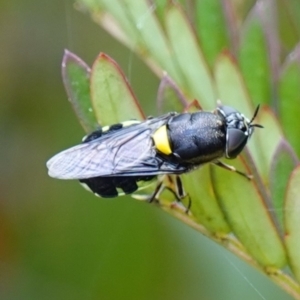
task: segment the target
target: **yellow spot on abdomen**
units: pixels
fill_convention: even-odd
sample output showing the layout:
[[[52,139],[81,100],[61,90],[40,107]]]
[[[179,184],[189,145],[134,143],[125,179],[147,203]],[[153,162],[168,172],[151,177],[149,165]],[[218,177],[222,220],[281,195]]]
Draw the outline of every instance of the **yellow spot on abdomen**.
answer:
[[[170,145],[168,136],[166,124],[165,126],[161,126],[153,135],[153,138],[156,149],[160,152],[167,155],[171,154],[172,152]]]

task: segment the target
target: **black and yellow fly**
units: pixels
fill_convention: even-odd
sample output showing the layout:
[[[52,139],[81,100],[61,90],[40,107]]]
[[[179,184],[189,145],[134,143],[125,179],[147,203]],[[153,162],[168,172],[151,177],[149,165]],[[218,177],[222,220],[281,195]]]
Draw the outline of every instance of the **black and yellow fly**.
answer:
[[[212,112],[200,111],[192,113],[169,113],[156,118],[150,118],[142,122],[136,121],[128,121],[110,126],[106,126],[92,133],[83,139],[83,143],[59,153],[50,159],[47,163],[50,176],[59,179],[77,179],[96,194],[102,197],[114,197],[119,195],[118,191],[121,190],[123,194],[129,194],[136,191],[140,182],[154,180],[158,175],[171,174],[179,175],[193,170],[206,163],[212,163],[238,173],[247,177],[249,176],[218,160],[223,157],[230,159],[236,158],[244,148],[256,127],[262,127],[261,125],[252,123],[257,114],[259,107],[257,107],[251,121],[237,110],[228,106],[219,106]],[[154,192],[152,199],[156,196]],[[182,196],[180,192],[178,198]]]

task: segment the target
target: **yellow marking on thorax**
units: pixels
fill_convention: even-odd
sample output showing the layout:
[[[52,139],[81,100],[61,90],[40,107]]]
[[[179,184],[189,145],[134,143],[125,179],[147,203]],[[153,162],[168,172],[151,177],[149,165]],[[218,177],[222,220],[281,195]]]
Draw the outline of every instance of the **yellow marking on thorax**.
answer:
[[[156,131],[153,135],[153,138],[156,149],[160,152],[164,154],[168,155],[172,153],[171,147],[169,141],[166,124],[163,126],[162,126],[158,129]]]

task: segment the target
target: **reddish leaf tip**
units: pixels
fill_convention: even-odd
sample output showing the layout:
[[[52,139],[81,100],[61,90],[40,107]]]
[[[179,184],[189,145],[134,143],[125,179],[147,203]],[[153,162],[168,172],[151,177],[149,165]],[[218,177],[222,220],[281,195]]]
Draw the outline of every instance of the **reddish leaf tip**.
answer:
[[[85,69],[87,73],[90,73],[90,67],[78,56],[72,52],[66,49],[64,49],[64,53],[62,63],[62,71],[64,72],[65,69],[67,64],[70,63],[74,63],[81,67],[81,68]]]
[[[125,79],[125,75],[124,75],[122,70],[118,64],[112,57],[107,54],[103,52],[100,52],[95,61],[93,65],[93,66],[99,62],[100,61],[106,61],[113,65],[114,65],[114,66]],[[92,68],[93,70],[93,67]]]
[[[224,49],[219,56],[219,58],[221,57],[225,57],[229,59],[234,65],[237,65],[237,62],[235,57],[231,52],[229,49]]]

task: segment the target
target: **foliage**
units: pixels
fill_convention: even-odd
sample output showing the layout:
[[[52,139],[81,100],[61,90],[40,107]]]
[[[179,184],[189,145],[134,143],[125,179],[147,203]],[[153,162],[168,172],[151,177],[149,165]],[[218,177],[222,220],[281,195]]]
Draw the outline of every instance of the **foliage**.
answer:
[[[172,85],[178,95],[186,101],[198,100],[204,109],[214,109],[217,99],[236,108],[251,118],[257,104],[263,104],[256,122],[265,127],[255,132],[247,150],[232,164],[239,169],[252,173],[254,177],[251,182],[213,166],[206,166],[183,177],[184,185],[193,200],[189,215],[174,205],[167,196],[162,199],[160,207],[221,244],[266,274],[294,297],[300,300],[300,258],[299,243],[300,237],[298,212],[299,200],[298,195],[300,142],[298,138],[299,94],[297,89],[300,81],[300,49],[296,44],[299,39],[300,25],[295,10],[300,11],[300,5],[295,2],[263,0],[255,2],[248,13],[231,0],[182,1],[175,3],[168,1],[132,1],[80,0],[76,3],[80,9],[89,12],[95,21],[139,55],[162,80],[160,97],[164,97],[162,111],[169,109],[174,97],[165,92]],[[122,71],[112,59],[104,54],[100,54],[91,69],[72,53],[66,51],[63,66],[63,77],[70,100],[85,129],[89,132],[97,123],[105,125],[117,121],[134,118],[143,119],[144,115]],[[282,24],[281,15],[289,15],[289,24]],[[293,275],[285,271],[288,267]],[[288,30],[289,36],[284,35]]]

